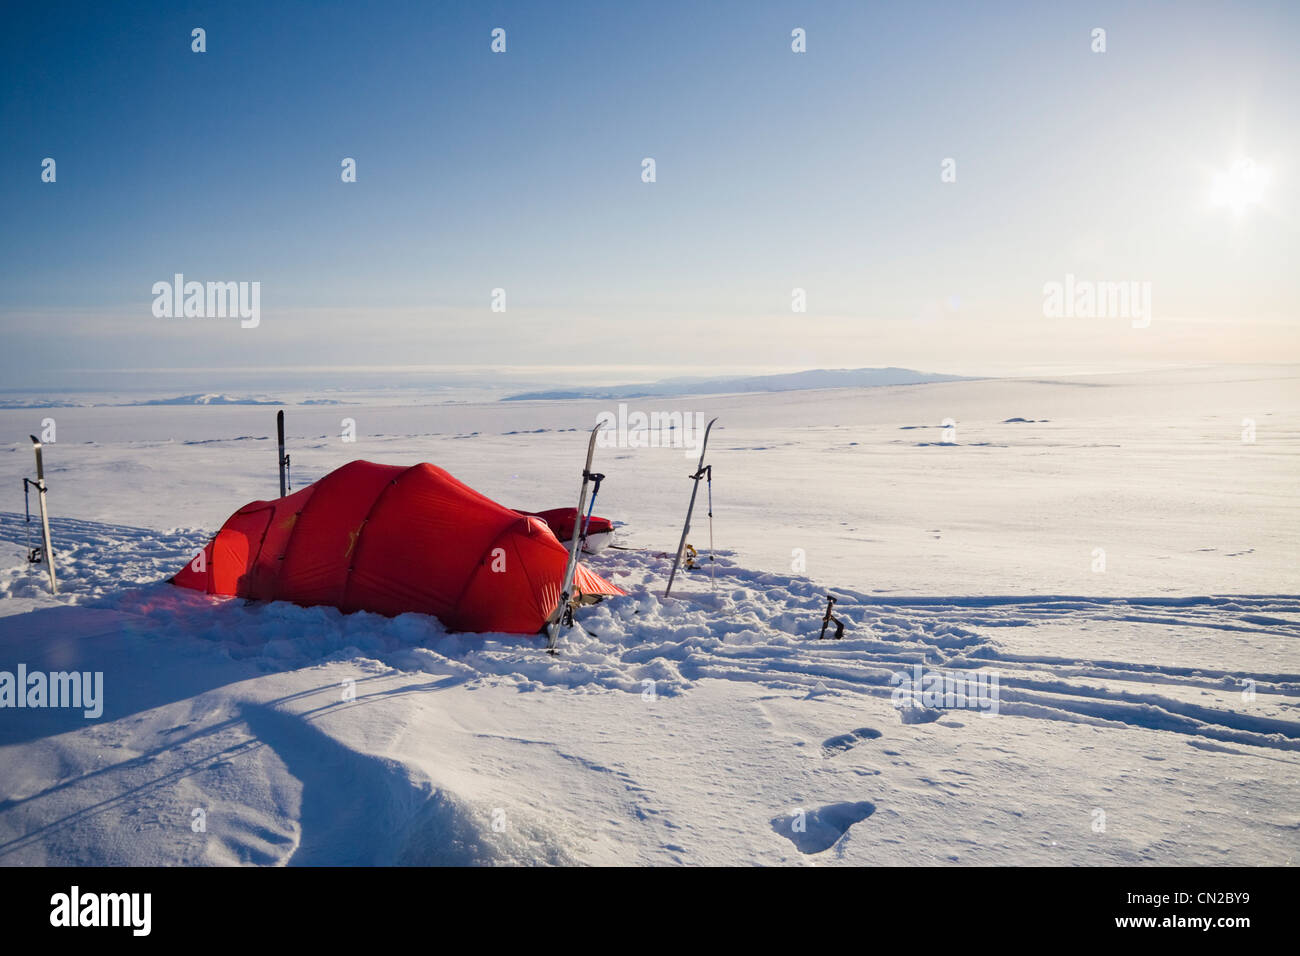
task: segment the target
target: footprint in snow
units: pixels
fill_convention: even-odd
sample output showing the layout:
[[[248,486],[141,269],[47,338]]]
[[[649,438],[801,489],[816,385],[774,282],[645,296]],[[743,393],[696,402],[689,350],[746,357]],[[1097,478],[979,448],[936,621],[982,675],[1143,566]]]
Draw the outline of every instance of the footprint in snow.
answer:
[[[811,811],[798,810],[774,818],[771,822],[774,831],[790,840],[802,854],[819,854],[835,845],[853,825],[865,819],[874,812],[876,806],[868,801],[831,804]]]
[[[861,740],[877,739],[881,737],[881,732],[872,728],[862,727],[847,733],[828,738],[823,743],[823,749],[825,757],[831,757],[837,754],[851,749]]]

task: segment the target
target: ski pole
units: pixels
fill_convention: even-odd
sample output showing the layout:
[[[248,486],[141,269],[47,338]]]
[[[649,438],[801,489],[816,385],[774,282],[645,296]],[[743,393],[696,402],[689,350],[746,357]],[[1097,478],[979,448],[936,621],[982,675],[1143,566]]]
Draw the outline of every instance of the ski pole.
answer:
[[[708,500],[708,512],[710,539],[710,556],[711,590],[715,590],[716,577],[713,526],[713,517],[711,487],[712,476],[711,465],[708,468],[707,484]]]
[[[584,471],[584,480],[589,479],[593,481],[594,485],[591,498],[589,502],[586,516],[583,522],[580,539],[579,550],[585,550],[586,541],[591,517],[594,511],[594,505],[601,483],[605,476],[601,474],[595,474]]]
[[[669,596],[674,582],[676,573],[687,545],[687,538],[689,531],[700,478],[704,475],[704,460],[706,454],[709,434],[713,425],[717,420],[716,416],[706,426],[702,443],[699,461],[696,473],[689,476],[694,482],[682,533],[664,594],[664,599]]]
[[[30,496],[29,492],[31,483],[30,479],[23,477],[25,513],[25,541],[27,549],[27,557],[28,563],[34,563],[37,553],[31,544],[31,527]]]

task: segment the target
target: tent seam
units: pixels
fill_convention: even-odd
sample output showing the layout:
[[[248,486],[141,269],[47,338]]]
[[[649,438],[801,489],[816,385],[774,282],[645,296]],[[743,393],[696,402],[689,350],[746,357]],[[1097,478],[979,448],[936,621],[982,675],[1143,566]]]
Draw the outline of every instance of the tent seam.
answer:
[[[283,554],[277,560],[286,561],[291,553],[291,549],[303,517],[317,496],[314,490],[300,510],[295,512],[295,521],[285,542]],[[283,563],[277,570],[270,600],[280,600],[279,594],[282,590],[283,570]],[[306,487],[313,488],[320,482],[316,482]]]
[[[474,570],[467,579],[452,605],[453,610],[458,612],[461,602],[482,571],[484,555],[480,554]],[[514,528],[516,522],[510,522],[493,538],[483,554],[489,554],[503,537]],[[531,587],[534,583],[528,572],[527,563],[521,561],[525,579]],[[520,515],[518,519],[527,522],[528,518]],[[516,557],[519,551],[516,547]]]
[[[346,570],[339,603],[342,610],[348,606],[348,594],[354,567],[358,562],[362,552],[362,548],[365,538],[365,530],[379,504],[392,488],[412,471],[421,466],[417,464],[405,469],[385,484],[384,488],[376,495],[365,515],[358,530],[356,542]]]

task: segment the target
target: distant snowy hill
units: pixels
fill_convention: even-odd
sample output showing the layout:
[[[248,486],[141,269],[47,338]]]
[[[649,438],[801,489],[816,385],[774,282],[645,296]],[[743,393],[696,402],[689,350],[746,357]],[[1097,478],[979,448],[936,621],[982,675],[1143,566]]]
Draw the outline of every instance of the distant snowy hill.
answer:
[[[142,401],[130,404],[147,406],[204,405],[269,405],[282,404],[273,399],[237,398],[222,393],[198,393],[170,398],[156,399]]]
[[[90,407],[93,403],[76,401],[64,399],[30,398],[32,399],[6,399],[0,400],[0,410],[21,410]]]
[[[885,368],[820,369],[789,373],[743,377],[728,377],[713,379],[677,378],[648,383],[601,387],[592,389],[536,391],[507,396],[504,401],[575,399],[604,400],[662,396],[783,391],[809,389],[921,384],[937,382],[974,380],[966,377],[889,367]]]

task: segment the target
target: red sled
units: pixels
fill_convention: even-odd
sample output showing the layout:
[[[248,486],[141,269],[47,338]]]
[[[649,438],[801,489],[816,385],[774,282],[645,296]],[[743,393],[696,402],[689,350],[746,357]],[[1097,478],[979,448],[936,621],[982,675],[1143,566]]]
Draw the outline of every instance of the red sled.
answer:
[[[547,525],[558,540],[567,547],[571,544],[578,513],[575,507],[551,509],[539,512],[529,512],[516,509],[516,513],[542,519]],[[603,550],[613,542],[614,534],[614,526],[610,519],[593,515],[587,521],[587,533],[582,548],[584,553],[594,554]]]

